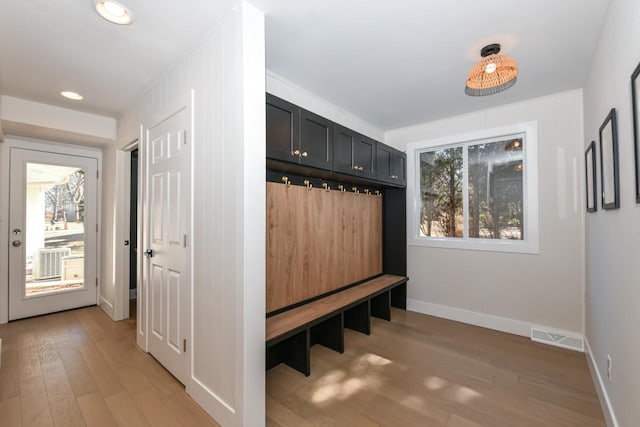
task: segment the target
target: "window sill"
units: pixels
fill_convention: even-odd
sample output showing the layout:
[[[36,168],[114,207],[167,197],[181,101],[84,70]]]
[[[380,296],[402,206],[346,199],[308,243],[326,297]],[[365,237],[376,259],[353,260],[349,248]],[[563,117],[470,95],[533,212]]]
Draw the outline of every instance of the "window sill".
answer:
[[[538,242],[526,240],[525,241],[482,239],[471,239],[455,238],[413,237],[408,240],[408,246],[427,247],[442,249],[451,249],[506,253],[527,254],[539,254]]]

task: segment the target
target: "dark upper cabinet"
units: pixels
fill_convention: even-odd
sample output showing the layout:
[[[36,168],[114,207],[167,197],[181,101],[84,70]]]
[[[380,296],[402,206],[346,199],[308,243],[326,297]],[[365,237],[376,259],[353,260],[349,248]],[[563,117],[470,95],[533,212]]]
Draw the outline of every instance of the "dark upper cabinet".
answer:
[[[270,94],[266,94],[266,152],[268,158],[368,179],[381,181],[399,186],[406,185],[406,154],[401,152],[331,121]]]
[[[364,177],[375,178],[375,171],[376,141],[362,135],[358,135],[353,146],[353,156],[354,166],[357,166],[359,175]]]
[[[333,123],[329,120],[303,109],[300,109],[300,126],[299,151],[300,164],[328,170],[332,170],[333,158]]]
[[[406,185],[406,153],[397,150],[393,150],[394,152],[391,159],[391,179],[397,184],[402,186]]]
[[[353,146],[358,135],[356,132],[336,124],[334,126],[334,152],[333,171],[350,174],[354,172],[353,153]]]
[[[266,149],[267,157],[290,162],[299,162],[299,156],[293,152],[299,148],[299,107],[271,95],[267,93],[266,98]]]
[[[333,169],[334,171],[362,177],[375,178],[375,150],[376,142],[356,132],[334,123],[334,156]]]
[[[266,100],[266,153],[269,158],[305,165],[328,170],[332,169],[333,155],[333,122],[267,93]]]
[[[381,143],[378,143],[376,149],[376,178],[379,180],[399,185],[406,185],[406,154]]]

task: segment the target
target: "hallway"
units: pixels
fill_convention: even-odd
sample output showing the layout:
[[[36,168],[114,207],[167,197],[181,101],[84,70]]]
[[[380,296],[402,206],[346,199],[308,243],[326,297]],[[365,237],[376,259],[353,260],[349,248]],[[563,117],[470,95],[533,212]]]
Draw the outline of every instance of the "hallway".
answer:
[[[112,322],[100,308],[96,306],[17,321],[0,326],[0,336],[2,340],[2,364],[0,368],[0,412],[3,426],[171,426],[218,426],[185,392],[184,387],[167,372],[155,359],[135,345],[135,320]]]

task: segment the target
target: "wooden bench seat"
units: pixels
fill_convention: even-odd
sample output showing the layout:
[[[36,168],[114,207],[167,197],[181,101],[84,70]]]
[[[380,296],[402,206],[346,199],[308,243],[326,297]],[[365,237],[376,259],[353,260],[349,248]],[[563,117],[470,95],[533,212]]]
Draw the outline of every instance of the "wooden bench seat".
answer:
[[[406,287],[407,277],[391,275],[381,275],[352,287],[267,318],[266,325],[267,370],[283,362],[308,376],[310,372],[310,348],[317,343],[342,353],[344,349],[344,327],[370,335],[370,317],[373,316],[387,320],[391,319],[391,306],[406,309]]]

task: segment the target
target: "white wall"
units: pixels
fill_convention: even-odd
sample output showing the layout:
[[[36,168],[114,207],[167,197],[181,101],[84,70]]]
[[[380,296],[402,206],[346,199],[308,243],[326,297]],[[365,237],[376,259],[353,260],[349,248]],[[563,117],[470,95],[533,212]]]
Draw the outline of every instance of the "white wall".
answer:
[[[518,254],[408,246],[408,273],[410,280],[408,288],[409,308],[415,310],[528,336],[531,323],[582,334],[582,297],[583,293],[582,232],[583,217],[582,186],[582,92],[578,90],[553,95],[409,127],[387,131],[385,138],[387,143],[404,150],[408,143],[470,132],[522,122],[538,121],[539,227],[539,254]]]
[[[640,248],[640,205],[635,204],[633,130],[630,76],[640,61],[640,3],[636,0],[611,0],[584,92],[585,118],[584,123],[585,145],[592,140],[598,141],[598,130],[609,110],[613,107],[617,108],[620,170],[620,209],[603,211],[598,197],[598,212],[586,215],[586,285],[586,335],[598,373],[594,376],[598,387],[598,374],[610,401],[610,426],[616,417],[619,426],[636,426],[640,421],[640,342],[638,331],[640,323],[640,282],[637,265]],[[608,354],[612,357],[613,381],[608,381],[606,360]],[[598,154],[598,188],[600,188],[599,153]]]
[[[265,119],[264,15],[245,1],[226,1],[228,8],[212,26],[212,34],[171,69],[119,118],[118,148],[136,139],[140,123],[146,130],[189,100],[193,90],[193,164],[192,271],[191,368],[186,386],[187,392],[222,425],[263,426],[265,419],[264,325],[265,321]],[[112,230],[105,230],[112,240],[117,233],[122,216],[118,205],[127,189],[118,189],[121,166],[112,166],[109,176],[104,176],[114,190],[109,208],[104,211],[116,224]],[[120,289],[129,285],[113,279],[113,268],[106,267],[104,281],[113,285],[113,294],[105,295],[117,302]],[[114,256],[109,259],[115,272],[127,267],[114,265],[119,260]],[[111,154],[122,163],[122,157],[113,149]]]
[[[267,92],[315,113],[319,115],[376,140],[382,141],[384,137],[384,131],[380,128],[352,114],[329,102],[317,95],[287,80],[283,77],[271,71],[267,70],[266,75],[266,88]]]
[[[0,120],[3,120],[4,134],[35,138],[43,138],[86,145],[97,145],[109,143],[115,139],[116,133],[116,120],[110,117],[102,116],[31,101],[19,98],[2,95],[0,99]]]

